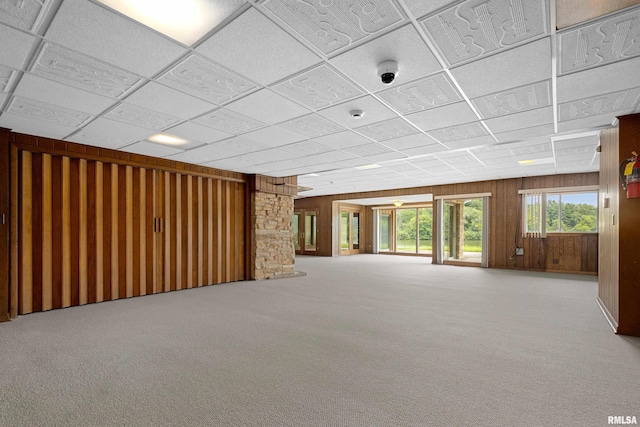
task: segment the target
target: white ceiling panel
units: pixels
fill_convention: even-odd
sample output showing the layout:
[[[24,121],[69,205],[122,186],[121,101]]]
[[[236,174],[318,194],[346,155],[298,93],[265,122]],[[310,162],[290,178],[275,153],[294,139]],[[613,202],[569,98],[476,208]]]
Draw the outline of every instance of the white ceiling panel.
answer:
[[[209,144],[193,149],[186,151],[170,157],[173,160],[196,164],[200,164],[237,156],[238,152],[218,147],[216,142],[212,144]]]
[[[403,20],[404,18],[400,8],[391,0],[370,0],[365,3],[355,0],[310,2],[299,0],[267,0],[264,5],[276,16],[295,30],[305,39],[326,54],[348,46]]]
[[[308,140],[282,146],[278,147],[282,150],[295,154],[300,157],[310,155],[318,154],[333,151],[333,149],[313,141]]]
[[[475,138],[488,135],[488,133],[484,127],[478,122],[470,123],[433,130],[428,133],[431,137],[440,142],[446,144],[452,141]]]
[[[149,29],[117,14],[106,8],[88,1],[78,0],[64,0],[46,34],[47,39],[74,50],[149,78],[186,52],[184,48],[168,39]],[[73,27],[73,31],[68,30]]]
[[[595,95],[605,94],[633,88],[640,86],[640,73],[632,71],[640,69],[640,58],[634,58],[594,68],[564,76],[558,77],[557,82],[558,88],[557,93],[558,102],[562,103]]]
[[[553,124],[547,124],[545,125],[535,126],[527,128],[523,128],[501,133],[494,134],[498,141],[502,143],[514,142],[526,140],[534,138],[538,138],[554,134],[554,128]]]
[[[337,133],[316,138],[314,138],[314,141],[337,150],[360,145],[372,142],[370,140],[356,133],[349,131],[345,131]]]
[[[113,99],[71,87],[26,73],[22,77],[14,92],[15,95],[36,100],[42,102],[61,106],[67,108],[86,112],[93,115],[99,114],[116,103]]]
[[[236,135],[241,134],[266,126],[266,124],[257,120],[248,117],[228,109],[222,108],[210,113],[202,116],[202,117],[194,119],[194,121],[214,129]]]
[[[336,57],[332,58],[330,62],[354,81],[371,92],[375,92],[387,88],[381,81],[376,72],[377,64],[387,60],[395,60],[399,65],[399,71],[392,85],[399,85],[429,74],[439,71],[442,67],[421,38],[413,26],[409,24]]]
[[[447,127],[476,121],[479,119],[466,102],[459,102],[452,104],[407,115],[406,118],[412,123],[424,131],[428,131],[437,128]]]
[[[158,110],[183,119],[188,119],[216,108],[213,104],[183,93],[179,91],[154,82],[149,82],[125,99],[127,103],[154,110]]]
[[[195,55],[191,55],[174,66],[158,79],[161,83],[205,100],[215,104],[222,104],[244,95],[254,89],[256,85],[238,75],[226,70],[215,64]]]
[[[335,122],[347,128],[351,128],[365,125],[393,118],[397,116],[393,111],[371,96],[365,96],[321,110],[320,109],[319,114],[330,119]],[[364,113],[360,118],[355,118],[349,113],[354,110],[359,110]]]
[[[34,36],[27,34],[4,25],[0,24],[0,40],[11,40],[11,43],[3,42],[0,51],[0,64],[17,69],[23,70],[24,66],[35,40],[36,40]]]
[[[273,124],[295,118],[309,113],[309,110],[267,89],[264,89],[226,105],[226,108],[264,123]]]
[[[285,145],[303,140],[299,135],[295,134],[284,128],[276,126],[271,126],[244,134],[242,136],[248,139],[262,143],[271,147],[275,147]]]
[[[315,110],[327,107],[356,97],[364,93],[350,82],[341,76],[331,68],[326,65],[320,66],[304,72],[278,84],[273,87],[274,90],[310,108]]]
[[[581,118],[573,120],[558,122],[558,132],[571,132],[585,130],[599,129],[613,126],[612,124],[616,117],[615,113],[611,112],[606,114],[589,116],[585,118]]]
[[[5,110],[9,113],[20,115],[30,118],[35,121],[44,121],[63,126],[68,126],[74,128],[78,127],[91,118],[91,115],[80,111],[74,110],[57,105],[54,105],[39,101],[20,97],[14,97]]]
[[[80,130],[66,139],[73,142],[113,149],[117,149],[124,146],[147,138],[155,133],[151,130],[122,123],[102,118],[97,118]]]
[[[405,114],[432,108],[456,102],[462,99],[449,78],[445,73],[436,74],[401,86],[395,87],[379,93],[378,96],[388,103],[397,110]]]
[[[15,132],[50,138],[61,139],[78,129],[76,127],[64,125],[49,121],[39,120],[34,120],[34,118],[28,115],[16,114],[9,112],[4,112],[0,118],[0,127],[8,128]]]
[[[173,116],[133,105],[126,103],[121,103],[104,115],[105,118],[128,124],[135,126],[159,131],[176,124],[182,120]]]
[[[467,1],[442,11],[423,20],[423,25],[449,64],[454,65],[462,62],[487,56],[495,52],[511,48],[515,45],[530,40],[548,33],[549,29],[548,20],[548,14],[545,0],[488,0],[483,2]]]
[[[223,132],[192,122],[184,122],[176,126],[167,129],[163,132],[183,138],[191,142],[210,143],[231,137],[233,135]]]
[[[485,123],[494,134],[530,127],[553,123],[553,107],[545,107],[537,109],[486,120]]]
[[[471,100],[484,119],[488,119],[535,109],[545,107],[551,105],[551,81],[549,80],[506,90]]]
[[[339,132],[345,129],[341,126],[336,124],[317,114],[312,114],[306,116],[300,117],[290,121],[281,124],[280,126],[290,130],[300,135],[310,138],[321,137],[321,136]]]
[[[92,58],[50,43],[46,43],[37,57],[31,69],[32,73],[41,77],[111,98],[121,98],[143,80],[134,74]]]
[[[489,135],[484,136],[472,137],[462,139],[448,141],[444,144],[448,147],[453,150],[457,149],[477,147],[485,146],[490,144],[494,144],[495,142],[494,138]]]
[[[471,155],[472,154],[481,160],[494,158],[498,158],[507,157],[511,156],[511,152],[506,144],[498,144],[494,145],[470,150]]]
[[[181,149],[171,146],[149,142],[150,141],[142,141],[125,147],[121,149],[127,152],[144,155],[157,157],[164,156],[168,156],[176,154],[183,152]]]
[[[413,15],[417,18],[419,18],[425,15],[436,11],[448,5],[456,2],[456,0],[432,0],[428,1],[420,0],[405,0],[405,3]]]
[[[361,134],[379,142],[391,139],[410,135],[418,133],[420,131],[400,118],[393,119],[356,128],[355,130]]]
[[[434,144],[425,145],[417,147],[402,149],[401,152],[410,157],[419,156],[441,152],[446,150],[447,148],[442,145],[437,143],[432,143]],[[386,143],[389,141],[385,141],[385,145]]]
[[[517,87],[549,79],[552,73],[551,60],[551,43],[548,37],[515,49],[511,49],[466,65],[455,68],[451,71],[465,93],[470,98],[475,98],[485,95],[502,91],[506,88]],[[523,63],[528,65],[523,67]]]
[[[0,92],[0,107],[9,96],[7,93],[4,93]]]
[[[383,145],[387,146],[396,150],[403,151],[406,149],[437,144],[437,142],[430,137],[422,133],[418,133],[398,138],[383,141]]]
[[[215,143],[215,146],[225,150],[226,151],[234,152],[236,156],[237,155],[250,153],[265,150],[272,148],[267,144],[259,141],[248,139],[245,135],[239,136],[228,139]]]
[[[3,67],[5,66],[0,65],[0,92],[4,92],[8,91],[11,84],[17,73],[16,71],[8,67]]]
[[[203,55],[228,68],[233,69],[256,82],[267,85],[305,69],[319,62],[320,58],[260,13],[254,9],[250,9],[244,13],[199,46],[196,50]]]
[[[51,1],[35,0],[23,0],[19,1],[5,1],[0,8],[0,21],[21,29],[34,32],[37,28],[40,18],[47,6],[51,4]]]
[[[393,151],[393,150],[383,145],[375,143],[370,143],[363,145],[354,147],[346,148],[343,151],[362,157],[371,156],[377,154],[385,153]]]
[[[619,115],[629,114],[633,113],[640,99],[640,87],[630,89],[606,94],[598,95],[572,101],[565,102],[558,105],[558,120],[562,122],[606,114]]]
[[[576,27],[559,34],[559,55],[558,62],[559,74],[564,74],[626,59],[631,57],[640,55],[640,51],[635,45],[637,36],[640,35],[640,7],[636,7],[587,24]]]

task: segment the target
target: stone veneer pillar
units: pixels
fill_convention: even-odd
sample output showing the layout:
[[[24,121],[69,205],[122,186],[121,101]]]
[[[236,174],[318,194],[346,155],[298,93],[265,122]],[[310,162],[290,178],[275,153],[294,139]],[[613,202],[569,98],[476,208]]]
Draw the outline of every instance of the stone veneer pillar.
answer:
[[[294,237],[292,224],[294,207],[293,196],[254,191],[251,195],[251,278],[257,280],[290,277],[296,274],[294,270],[295,258]]]

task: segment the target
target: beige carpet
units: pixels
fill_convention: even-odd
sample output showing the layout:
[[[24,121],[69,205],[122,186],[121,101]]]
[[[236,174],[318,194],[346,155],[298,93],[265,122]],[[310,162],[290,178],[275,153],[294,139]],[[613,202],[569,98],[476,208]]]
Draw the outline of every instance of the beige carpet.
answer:
[[[366,255],[334,258],[297,257],[298,269],[307,272],[307,277],[257,282],[242,282],[29,315],[0,326],[0,426],[524,426],[607,426],[608,415],[640,416],[640,339],[614,335],[596,304],[597,283],[594,277],[557,275],[432,265],[425,258]]]

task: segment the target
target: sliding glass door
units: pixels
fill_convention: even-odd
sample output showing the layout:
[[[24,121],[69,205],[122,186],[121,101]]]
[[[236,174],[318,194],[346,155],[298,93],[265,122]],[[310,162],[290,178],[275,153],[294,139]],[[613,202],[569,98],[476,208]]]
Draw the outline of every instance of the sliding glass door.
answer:
[[[350,209],[340,209],[340,253],[344,255],[356,253],[361,253],[361,213],[362,212]]]
[[[432,251],[433,231],[433,210],[431,206],[423,206],[419,207],[407,207],[388,209],[381,209],[377,211],[377,252],[382,252],[408,254],[412,254],[431,255]]]
[[[314,254],[317,249],[317,212],[314,210],[302,210],[294,212],[293,221],[294,245],[296,254]]]
[[[438,255],[438,263],[466,263],[487,266],[487,260],[488,234],[486,229],[488,222],[488,197],[470,197],[468,198],[455,198],[438,200],[438,206],[440,214],[440,223],[438,229],[440,240]]]

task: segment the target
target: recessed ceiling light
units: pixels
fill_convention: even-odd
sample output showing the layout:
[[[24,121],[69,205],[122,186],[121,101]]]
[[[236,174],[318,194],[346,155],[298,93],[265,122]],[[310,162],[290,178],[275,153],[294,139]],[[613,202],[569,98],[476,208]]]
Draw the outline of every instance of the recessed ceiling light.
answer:
[[[371,165],[367,165],[355,167],[355,169],[360,170],[364,170],[371,169],[380,168],[381,166],[377,164],[369,164]]]
[[[184,139],[168,134],[159,133],[151,136],[146,139],[149,141],[162,144],[171,145],[182,145],[187,143],[188,141]]]
[[[524,165],[526,165],[534,163],[534,160],[521,160],[520,159],[519,164]]]
[[[521,160],[520,159],[519,164],[524,166],[529,165],[536,164],[534,165],[547,164],[554,163],[554,159],[552,156],[551,158],[533,159]]]
[[[312,173],[308,174],[302,175],[302,177],[316,177],[320,176],[319,174],[315,173]]]
[[[245,2],[241,0],[179,0],[99,0],[100,2],[137,21],[162,33],[188,46],[193,44],[215,27]]]

